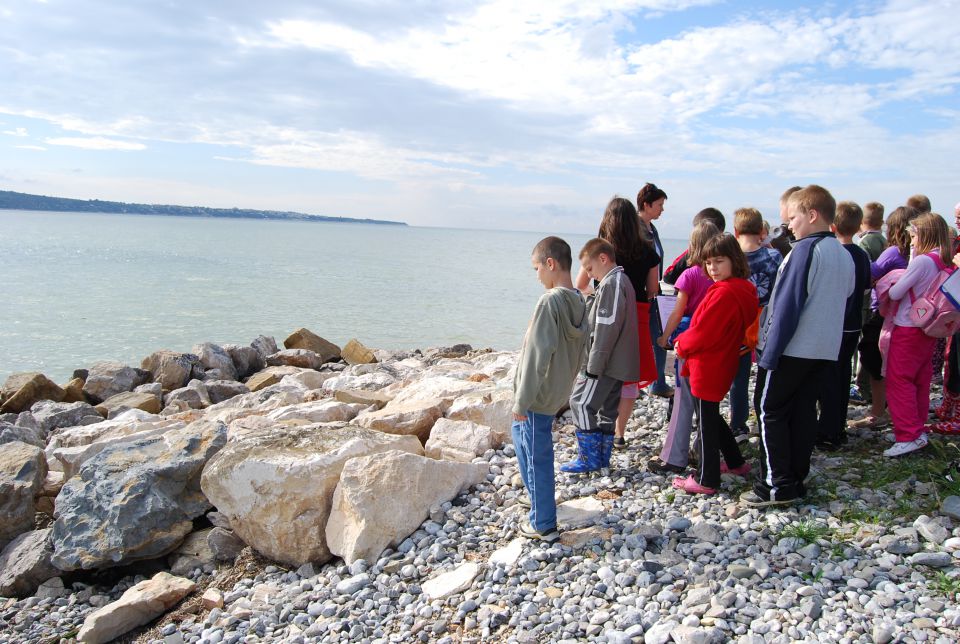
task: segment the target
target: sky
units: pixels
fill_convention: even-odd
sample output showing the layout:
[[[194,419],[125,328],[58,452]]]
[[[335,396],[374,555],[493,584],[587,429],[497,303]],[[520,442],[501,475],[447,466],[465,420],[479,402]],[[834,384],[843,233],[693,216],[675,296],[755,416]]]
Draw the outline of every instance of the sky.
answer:
[[[729,216],[738,207],[755,206],[774,222],[778,197],[789,186],[820,183],[839,200],[881,201],[890,211],[915,192],[929,195],[935,211],[949,215],[960,196],[956,147],[960,137],[960,0],[813,3],[693,0],[455,0],[202,1],[100,2],[85,0],[0,0],[0,189],[84,199],[287,210],[334,216],[392,219],[425,226],[588,233],[595,231],[608,199],[616,194],[633,199],[644,182],[654,182],[669,195],[660,225],[665,236],[686,237],[691,217],[704,206],[718,207]]]

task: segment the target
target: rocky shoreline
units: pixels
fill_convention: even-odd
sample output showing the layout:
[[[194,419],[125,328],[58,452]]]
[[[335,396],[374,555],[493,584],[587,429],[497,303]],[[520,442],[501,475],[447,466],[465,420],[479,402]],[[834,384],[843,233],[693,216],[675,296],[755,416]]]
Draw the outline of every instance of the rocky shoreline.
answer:
[[[615,453],[612,471],[602,476],[557,479],[562,540],[550,545],[517,537],[524,495],[509,437],[513,353],[457,347],[408,352],[375,351],[354,340],[340,348],[301,328],[279,347],[262,335],[249,345],[198,345],[190,354],[156,351],[137,367],[99,362],[62,387],[37,374],[11,375],[0,394],[0,643],[29,641],[230,642],[286,641],[469,642],[491,641],[706,642],[955,642],[960,640],[960,484],[943,477],[943,469],[960,454],[956,441],[937,437],[928,452],[892,462],[879,456],[886,437],[868,429],[854,436],[842,453],[815,454],[810,497],[800,506],[764,511],[748,508],[736,500],[748,482],[727,474],[716,498],[689,497],[641,466],[660,446],[667,407],[664,400],[642,396],[627,427],[628,449]],[[560,419],[555,437],[558,462],[574,454],[572,427]],[[743,448],[754,456],[755,436]]]

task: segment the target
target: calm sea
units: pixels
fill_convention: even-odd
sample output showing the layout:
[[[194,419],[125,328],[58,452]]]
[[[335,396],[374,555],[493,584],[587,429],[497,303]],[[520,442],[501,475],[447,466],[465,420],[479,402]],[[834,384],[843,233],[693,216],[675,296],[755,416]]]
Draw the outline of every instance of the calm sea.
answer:
[[[476,347],[517,349],[534,304],[542,290],[529,263],[530,250],[545,233],[380,226],[376,225],[8,211],[0,210],[0,273],[3,289],[0,305],[0,380],[17,371],[41,371],[56,381],[66,382],[73,370],[107,358],[138,366],[142,358],[159,349],[186,351],[199,342],[247,344],[259,334],[272,335],[279,342],[301,325],[340,345],[354,337],[371,347],[412,349],[466,342]],[[664,240],[669,259],[685,248],[685,241]],[[577,251],[589,235],[562,235]]]

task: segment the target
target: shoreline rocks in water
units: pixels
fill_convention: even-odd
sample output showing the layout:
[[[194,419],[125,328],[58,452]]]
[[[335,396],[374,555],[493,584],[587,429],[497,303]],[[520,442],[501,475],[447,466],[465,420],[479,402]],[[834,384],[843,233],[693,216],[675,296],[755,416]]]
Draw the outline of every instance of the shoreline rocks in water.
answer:
[[[172,642],[361,641],[392,642],[569,641],[628,642],[957,641],[960,637],[960,513],[955,486],[935,478],[922,454],[893,464],[880,457],[883,435],[867,430],[853,436],[844,453],[815,455],[807,504],[763,512],[737,502],[747,481],[725,474],[720,495],[708,498],[686,496],[638,465],[657,452],[664,433],[666,402],[642,396],[627,426],[628,449],[616,452],[609,475],[556,479],[562,539],[554,545],[518,538],[517,527],[527,512],[510,435],[513,352],[475,351],[465,346],[410,352],[372,351],[353,339],[341,348],[299,328],[280,347],[264,335],[247,345],[197,344],[189,355],[158,350],[137,367],[98,362],[62,388],[37,374],[18,374],[3,385],[0,403],[25,408],[0,415],[0,527],[0,643],[47,640]],[[567,461],[576,451],[568,418],[557,422],[556,461]],[[68,390],[85,399],[65,402]],[[753,456],[755,436],[743,448]]]

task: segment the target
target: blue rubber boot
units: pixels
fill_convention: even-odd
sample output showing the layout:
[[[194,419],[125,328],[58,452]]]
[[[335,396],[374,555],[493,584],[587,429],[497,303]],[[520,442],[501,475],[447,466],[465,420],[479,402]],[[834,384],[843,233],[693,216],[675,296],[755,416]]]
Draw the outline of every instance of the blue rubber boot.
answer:
[[[600,469],[609,469],[614,444],[615,434],[602,434],[601,445]]]
[[[560,471],[568,473],[583,473],[597,471],[600,469],[602,447],[602,434],[599,432],[587,432],[577,431],[576,434],[579,454],[577,458],[565,464],[560,466]]]

